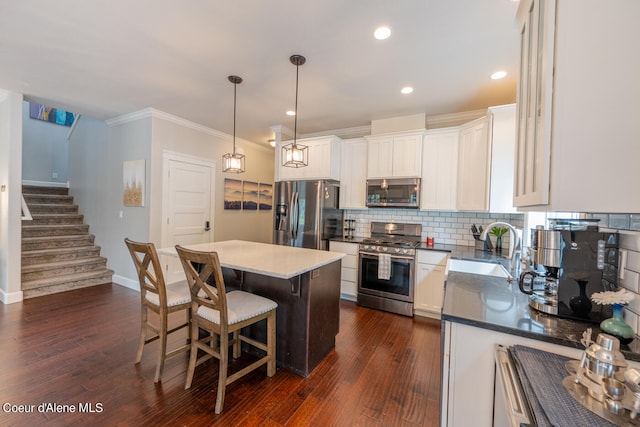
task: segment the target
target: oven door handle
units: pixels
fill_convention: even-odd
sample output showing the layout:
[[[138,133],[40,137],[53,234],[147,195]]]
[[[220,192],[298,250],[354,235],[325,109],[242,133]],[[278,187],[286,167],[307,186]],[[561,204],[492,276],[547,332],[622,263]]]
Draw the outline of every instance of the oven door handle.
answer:
[[[496,371],[496,375],[500,375],[505,396],[508,415],[513,425],[530,425],[530,415],[524,394],[518,382],[516,370],[508,355],[506,348],[500,345],[496,345],[495,349]]]
[[[406,256],[384,252],[380,253],[380,254],[369,253],[359,252],[359,256],[362,258],[378,259],[378,256],[381,254],[386,254],[390,255],[391,259],[396,259],[409,261],[413,261],[415,257],[413,256]]]

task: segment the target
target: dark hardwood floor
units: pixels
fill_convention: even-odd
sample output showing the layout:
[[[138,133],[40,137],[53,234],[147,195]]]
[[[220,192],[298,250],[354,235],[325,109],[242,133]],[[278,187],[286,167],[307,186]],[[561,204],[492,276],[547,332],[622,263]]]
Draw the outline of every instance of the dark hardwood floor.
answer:
[[[271,378],[266,377],[265,367],[228,386],[223,414],[214,415],[217,378],[217,361],[212,360],[197,368],[192,389],[184,390],[188,353],[167,360],[162,382],[156,385],[153,381],[157,343],[148,345],[139,366],[134,364],[139,326],[139,293],[116,285],[102,285],[34,299],[11,305],[0,305],[0,426],[118,426],[215,426],[435,426],[439,425],[440,355],[440,322],[406,317],[360,307],[348,302],[341,302],[340,332],[337,337],[336,347],[306,379],[281,369]],[[17,413],[18,406],[22,405],[32,413]],[[46,404],[63,405],[67,413]],[[244,356],[236,363],[241,364],[252,356]],[[183,342],[186,334],[175,338]]]

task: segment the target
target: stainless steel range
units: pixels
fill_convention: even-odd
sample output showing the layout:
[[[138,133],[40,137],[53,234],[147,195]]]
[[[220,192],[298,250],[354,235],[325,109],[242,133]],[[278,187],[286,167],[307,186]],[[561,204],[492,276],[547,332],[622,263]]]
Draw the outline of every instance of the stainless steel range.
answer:
[[[408,316],[413,316],[415,263],[415,248],[420,244],[421,224],[411,224],[371,222],[371,237],[364,240],[359,246],[359,268],[357,301],[359,305],[391,312]]]

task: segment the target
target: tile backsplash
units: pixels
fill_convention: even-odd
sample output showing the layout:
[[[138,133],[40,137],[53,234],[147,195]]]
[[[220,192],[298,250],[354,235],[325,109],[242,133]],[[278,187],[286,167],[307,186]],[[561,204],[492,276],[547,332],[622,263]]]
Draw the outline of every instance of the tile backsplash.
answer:
[[[522,229],[525,222],[525,213],[502,214],[473,212],[424,211],[406,209],[369,209],[367,210],[345,210],[345,219],[356,219],[355,237],[370,237],[370,222],[391,222],[418,223],[422,225],[422,238],[423,242],[427,237],[434,237],[435,243],[467,246],[475,246],[475,241],[470,230],[472,224],[485,227],[489,223],[497,221],[504,221]],[[600,219],[599,227],[619,230],[621,235],[620,244],[621,254],[624,258],[624,262],[620,266],[620,286],[634,293],[636,298],[625,308],[624,318],[632,326],[637,336],[640,331],[640,214],[596,213],[586,213],[586,217]],[[508,232],[505,236],[504,246],[508,247]]]
[[[433,237],[436,244],[452,244],[466,246],[475,246],[475,241],[470,229],[472,224],[484,227],[488,224],[497,221],[507,222],[518,228],[523,228],[524,213],[504,214],[469,212],[423,211],[408,209],[370,209],[366,210],[345,210],[345,219],[356,219],[355,237],[370,237],[370,222],[387,222],[418,223],[422,225],[422,238],[423,242],[427,237]],[[508,233],[504,239],[503,245],[508,246]]]
[[[634,300],[625,307],[624,317],[625,321],[631,325],[637,336],[640,329],[640,232],[630,231],[620,231],[621,236],[620,241],[620,258],[619,285],[635,294]]]

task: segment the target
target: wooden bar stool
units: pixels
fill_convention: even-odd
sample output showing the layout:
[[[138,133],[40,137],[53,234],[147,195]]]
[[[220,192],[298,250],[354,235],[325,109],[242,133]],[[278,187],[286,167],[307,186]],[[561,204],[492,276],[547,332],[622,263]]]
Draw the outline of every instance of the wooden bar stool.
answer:
[[[237,290],[226,293],[224,280],[217,252],[205,252],[189,250],[180,246],[176,246],[191,292],[191,333],[194,338],[191,342],[191,352],[185,389],[190,389],[196,366],[213,357],[219,359],[219,377],[215,413],[220,414],[223,408],[226,386],[241,377],[263,365],[267,364],[267,376],[271,377],[275,374],[276,324],[276,303],[264,297]],[[240,357],[240,341],[245,342],[266,352],[265,356],[228,377],[229,333],[233,334],[233,358]],[[241,335],[241,329],[258,322],[267,318],[267,340],[266,344]],[[208,331],[212,336],[196,340],[199,328]],[[207,353],[198,359],[198,350]],[[220,346],[214,341],[219,337]]]
[[[190,319],[191,301],[189,288],[186,281],[179,282],[166,285],[154,243],[135,242],[125,237],[125,242],[128,248],[137,271],[140,285],[141,309],[141,329],[135,364],[139,363],[142,357],[144,345],[159,339],[158,357],[154,382],[160,382],[166,358],[170,357],[189,350],[192,330],[188,329],[189,342],[178,348],[167,352],[167,335],[189,326]],[[168,325],[169,314],[180,311],[186,311],[186,322],[179,325],[169,330]],[[152,324],[148,319],[149,310],[159,314],[159,325]],[[149,330],[153,335],[147,337]]]

